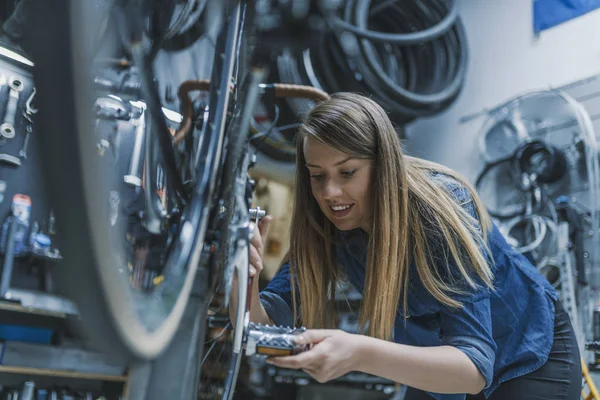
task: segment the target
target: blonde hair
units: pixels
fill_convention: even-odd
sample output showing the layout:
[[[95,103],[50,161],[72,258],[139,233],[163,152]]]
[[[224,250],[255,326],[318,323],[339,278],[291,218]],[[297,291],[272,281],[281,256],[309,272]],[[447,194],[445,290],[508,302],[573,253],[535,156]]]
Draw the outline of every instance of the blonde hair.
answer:
[[[447,262],[441,263],[431,238],[438,238],[436,244],[444,243],[446,261],[452,258],[462,280],[471,288],[477,288],[483,284],[491,287],[493,276],[486,253],[485,239],[492,222],[470,183],[451,170],[438,164],[403,155],[399,138],[386,112],[375,102],[358,94],[339,93],[315,106],[306,116],[300,128],[297,143],[296,176],[296,188],[291,230],[290,250],[287,257],[290,264],[292,286],[294,320],[310,328],[335,327],[335,314],[334,303],[337,282],[340,278],[334,247],[335,227],[323,214],[311,192],[309,174],[306,168],[303,147],[305,138],[310,137],[331,148],[354,157],[373,160],[372,190],[373,202],[372,228],[370,232],[363,299],[359,315],[359,323],[369,336],[390,340],[400,299],[406,317],[408,313],[408,290],[409,264],[413,260],[419,278],[428,292],[441,303],[455,309],[462,305],[453,295],[466,293],[465,289],[447,277],[456,277],[456,271],[449,271]],[[444,190],[431,177],[431,172],[440,172],[455,179],[470,191],[480,224],[471,217],[456,200],[451,191]],[[298,292],[300,299],[300,315],[296,307]]]

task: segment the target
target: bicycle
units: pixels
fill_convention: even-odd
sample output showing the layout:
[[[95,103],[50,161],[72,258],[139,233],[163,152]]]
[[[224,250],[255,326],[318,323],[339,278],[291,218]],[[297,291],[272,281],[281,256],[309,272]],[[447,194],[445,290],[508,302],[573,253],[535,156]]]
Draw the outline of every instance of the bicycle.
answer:
[[[232,340],[232,356],[226,376],[224,398],[232,398],[244,346],[251,342],[252,351],[260,351],[264,331],[284,339],[280,347],[294,352],[293,329],[251,326],[247,317],[249,241],[260,210],[251,209],[253,183],[247,175],[253,161],[248,150],[254,107],[260,95],[302,97],[322,101],[328,95],[312,87],[264,84],[271,52],[297,39],[299,47],[313,36],[304,36],[319,29],[307,29],[308,19],[316,16],[313,3],[302,0],[282,5],[229,0],[224,2],[136,0],[115,0],[108,2],[61,0],[61,4],[37,1],[33,12],[37,35],[32,51],[40,112],[36,123],[40,128],[45,182],[56,216],[59,246],[65,261],[56,280],[76,303],[92,345],[126,361],[155,360],[168,347],[177,331],[192,289],[208,303],[219,301],[218,307],[226,306],[234,270],[238,273],[238,310]],[[155,79],[153,65],[163,42],[170,48],[178,48],[192,36],[197,37],[200,25],[207,36],[216,37],[211,80],[186,80],[179,85],[180,113],[165,109]],[[188,95],[192,91],[208,91],[208,102],[197,107]],[[116,133],[96,132],[101,124],[117,127]],[[56,46],[46,46],[48,40]]]

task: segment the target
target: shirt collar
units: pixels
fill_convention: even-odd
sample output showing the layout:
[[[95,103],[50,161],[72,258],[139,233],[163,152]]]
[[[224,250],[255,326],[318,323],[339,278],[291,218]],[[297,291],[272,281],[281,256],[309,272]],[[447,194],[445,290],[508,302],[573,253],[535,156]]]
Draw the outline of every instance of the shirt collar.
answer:
[[[336,237],[337,237],[342,241],[353,241],[357,239],[360,239],[368,237],[368,235],[364,230],[360,228],[356,228],[356,229],[345,231],[343,231],[336,229]]]

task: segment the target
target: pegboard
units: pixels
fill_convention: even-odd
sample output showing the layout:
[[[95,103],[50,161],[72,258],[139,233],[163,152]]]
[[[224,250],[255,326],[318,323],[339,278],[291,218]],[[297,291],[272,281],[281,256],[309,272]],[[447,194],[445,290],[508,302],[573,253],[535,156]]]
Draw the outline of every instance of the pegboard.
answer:
[[[40,173],[39,152],[37,136],[41,134],[52,134],[48,132],[42,132],[33,124],[25,158],[19,157],[19,153],[23,146],[26,135],[26,127],[29,122],[24,118],[25,105],[34,90],[34,81],[31,71],[28,67],[17,62],[10,62],[4,58],[0,58],[0,79],[3,74],[7,81],[12,77],[20,79],[23,83],[23,89],[19,96],[15,121],[15,136],[11,139],[4,139],[0,145],[0,153],[20,158],[21,166],[15,167],[0,163],[0,180],[7,184],[0,203],[0,220],[2,225],[10,213],[12,199],[15,194],[23,194],[30,197],[32,203],[30,221],[30,227],[35,221],[40,225],[40,231],[47,233],[50,209]],[[39,267],[39,261],[28,259],[15,259],[11,287],[36,290],[43,286],[41,278],[35,274],[31,273],[33,268]],[[8,84],[0,86],[0,121],[4,120],[8,102],[10,90]]]

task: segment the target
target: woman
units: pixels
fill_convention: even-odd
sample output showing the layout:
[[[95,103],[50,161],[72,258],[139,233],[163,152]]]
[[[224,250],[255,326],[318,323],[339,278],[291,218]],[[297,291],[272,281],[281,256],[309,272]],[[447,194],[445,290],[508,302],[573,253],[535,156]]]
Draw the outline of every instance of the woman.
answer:
[[[292,221],[290,249],[286,262],[262,293],[252,302],[251,319],[255,322],[305,326],[311,328],[298,341],[313,344],[311,350],[295,356],[272,358],[268,361],[279,367],[303,369],[321,383],[352,371],[359,371],[386,378],[409,386],[406,399],[579,399],[581,384],[581,365],[576,340],[568,317],[557,298],[557,294],[529,261],[511,248],[493,224],[471,185],[456,173],[437,164],[402,155],[400,142],[385,111],[370,99],[345,92],[315,106],[305,119],[298,136],[295,208]],[[364,336],[333,330],[335,317],[333,305],[336,283],[347,278],[363,295],[359,318]],[[262,239],[269,225],[269,217],[262,222],[251,248],[251,276],[262,270]]]

